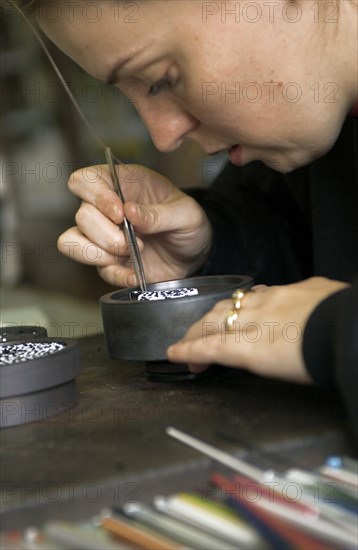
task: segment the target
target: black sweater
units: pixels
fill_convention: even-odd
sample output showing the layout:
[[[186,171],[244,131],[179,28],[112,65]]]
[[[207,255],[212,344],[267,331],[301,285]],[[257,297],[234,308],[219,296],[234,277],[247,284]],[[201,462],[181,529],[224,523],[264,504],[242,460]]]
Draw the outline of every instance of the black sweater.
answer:
[[[250,274],[257,284],[286,284],[317,275],[351,283],[349,288],[335,294],[322,302],[311,315],[304,333],[303,352],[307,369],[317,384],[331,391],[338,391],[351,418],[354,431],[358,435],[358,396],[357,392],[358,352],[358,119],[352,117],[347,120],[335,145],[326,156],[290,174],[284,176],[256,162],[241,168],[229,163],[210,189],[198,192],[196,197],[204,208],[212,224],[214,233],[211,253],[203,274]]]

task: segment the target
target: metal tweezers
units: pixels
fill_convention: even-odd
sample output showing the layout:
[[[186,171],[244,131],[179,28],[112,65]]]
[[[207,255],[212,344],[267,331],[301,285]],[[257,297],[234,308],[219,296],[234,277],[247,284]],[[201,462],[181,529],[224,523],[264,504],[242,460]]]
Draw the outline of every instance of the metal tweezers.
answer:
[[[147,288],[142,260],[133,226],[124,216],[123,223],[123,230],[129,250],[131,263],[134,269],[140,287],[142,292],[146,292]],[[125,199],[121,189],[118,175],[114,165],[112,152],[110,147],[105,147],[105,153],[111,176],[114,187],[123,203],[125,202]]]

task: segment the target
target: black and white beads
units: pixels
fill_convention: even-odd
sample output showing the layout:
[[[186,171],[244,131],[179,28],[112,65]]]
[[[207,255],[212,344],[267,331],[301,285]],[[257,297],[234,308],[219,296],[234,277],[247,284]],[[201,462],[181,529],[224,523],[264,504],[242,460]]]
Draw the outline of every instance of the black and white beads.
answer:
[[[13,364],[40,358],[61,351],[65,346],[64,344],[56,342],[25,342],[27,343],[4,345],[0,346],[0,366]]]
[[[191,296],[198,295],[198,288],[179,288],[181,289],[176,289],[164,291],[149,291],[145,292],[133,291],[131,294],[131,298],[140,301],[153,301],[169,299],[174,299],[187,297]]]

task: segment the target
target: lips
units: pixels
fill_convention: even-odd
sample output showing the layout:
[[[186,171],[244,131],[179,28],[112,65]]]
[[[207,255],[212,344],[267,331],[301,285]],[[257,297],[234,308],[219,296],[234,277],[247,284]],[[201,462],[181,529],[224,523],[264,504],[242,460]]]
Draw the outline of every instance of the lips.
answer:
[[[217,150],[213,152],[208,152],[207,154],[210,156],[215,156],[222,153],[222,152],[226,150],[227,149],[219,149],[221,150]]]
[[[242,150],[240,146],[241,145],[236,145],[234,146],[233,146],[228,149],[228,153],[230,160],[234,165],[241,166],[242,164]]]

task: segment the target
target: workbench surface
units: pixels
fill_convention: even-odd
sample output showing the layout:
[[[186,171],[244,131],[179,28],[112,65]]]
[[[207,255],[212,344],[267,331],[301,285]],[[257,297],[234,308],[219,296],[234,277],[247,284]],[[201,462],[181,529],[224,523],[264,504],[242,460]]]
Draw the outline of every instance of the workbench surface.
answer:
[[[135,493],[137,498],[147,497],[151,482],[157,494],[165,487],[164,478],[169,479],[173,472],[183,485],[186,474],[197,480],[211,462],[198,453],[169,438],[164,427],[171,425],[244,456],[248,445],[257,446],[268,452],[279,452],[299,462],[302,466],[319,464],[327,454],[350,451],[349,438],[344,412],[335,397],[324,394],[316,388],[263,379],[242,371],[224,368],[218,375],[199,380],[173,383],[153,383],[147,381],[143,364],[116,361],[107,357],[102,335],[80,339],[82,374],[76,379],[77,405],[54,418],[1,430],[1,451],[2,507],[5,523],[8,527],[62,513],[71,517],[88,513],[89,508],[97,510],[105,505],[119,504]],[[237,442],[221,439],[219,432],[238,438]]]

